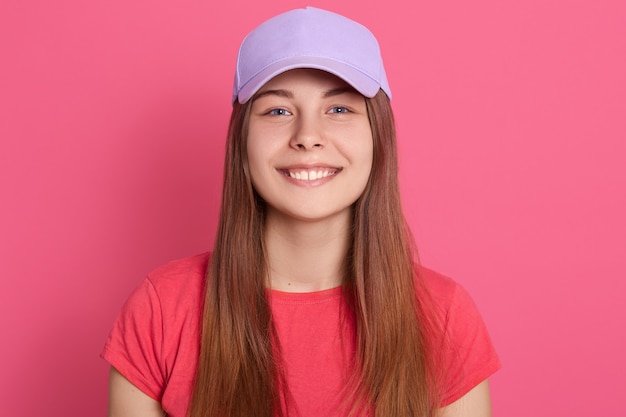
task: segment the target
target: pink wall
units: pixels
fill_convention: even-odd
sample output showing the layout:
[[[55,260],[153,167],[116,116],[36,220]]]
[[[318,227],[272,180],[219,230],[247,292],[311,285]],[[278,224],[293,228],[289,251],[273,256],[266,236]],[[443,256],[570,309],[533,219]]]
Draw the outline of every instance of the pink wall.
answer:
[[[622,0],[435,1],[431,2],[350,0],[309,2],[348,15],[372,28],[381,42],[392,86],[400,138],[403,197],[424,263],[456,278],[471,291],[483,314],[505,366],[492,380],[495,413],[502,416],[570,416],[625,415],[626,283],[626,3]],[[2,377],[0,381],[0,411],[9,416],[63,415],[68,417],[105,414],[107,365],[97,356],[116,314],[129,292],[149,270],[171,259],[202,251],[211,246],[220,190],[221,162],[236,49],[244,33],[265,18],[306,2],[115,0],[4,0],[0,5],[0,318]]]

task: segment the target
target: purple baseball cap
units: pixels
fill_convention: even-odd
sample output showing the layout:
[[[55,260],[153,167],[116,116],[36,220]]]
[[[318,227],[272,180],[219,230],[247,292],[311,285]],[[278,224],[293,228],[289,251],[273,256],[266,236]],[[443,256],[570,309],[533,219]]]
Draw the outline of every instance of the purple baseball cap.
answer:
[[[237,61],[232,102],[246,103],[267,81],[288,70],[298,68],[308,68],[324,70],[341,78],[366,97],[374,97],[381,88],[391,99],[391,94],[383,64],[378,43],[373,34],[363,25],[338,14],[312,7],[287,12],[267,20],[247,35],[240,47]]]

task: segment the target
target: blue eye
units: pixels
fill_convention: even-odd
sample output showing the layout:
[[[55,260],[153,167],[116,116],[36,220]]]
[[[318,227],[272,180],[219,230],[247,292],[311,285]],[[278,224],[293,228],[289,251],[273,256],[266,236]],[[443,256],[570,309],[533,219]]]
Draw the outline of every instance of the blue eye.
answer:
[[[336,107],[332,107],[329,112],[332,113],[336,113],[340,114],[344,113],[348,113],[351,111],[345,107],[339,106],[334,106]]]
[[[278,116],[287,115],[291,114],[285,109],[279,108],[275,109],[273,109],[268,112],[269,115],[274,115]]]

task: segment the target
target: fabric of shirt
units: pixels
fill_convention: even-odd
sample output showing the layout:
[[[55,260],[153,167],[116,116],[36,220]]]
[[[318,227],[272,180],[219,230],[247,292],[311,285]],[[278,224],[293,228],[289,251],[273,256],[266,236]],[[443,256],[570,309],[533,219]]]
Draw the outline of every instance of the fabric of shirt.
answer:
[[[144,393],[159,402],[170,417],[185,417],[191,397],[199,353],[200,337],[201,306],[204,295],[204,283],[209,254],[205,253],[169,263],[155,270],[133,292],[122,309],[100,355]],[[308,293],[292,293],[268,290],[268,296],[281,350],[283,365],[292,405],[301,417],[314,417],[336,415],[345,381],[351,370],[355,350],[354,323],[347,312],[342,287]],[[499,369],[500,363],[482,319],[468,293],[455,281],[422,267],[422,275],[432,297],[433,310],[443,324],[446,351],[438,365],[443,377],[440,386],[443,406],[454,402]]]

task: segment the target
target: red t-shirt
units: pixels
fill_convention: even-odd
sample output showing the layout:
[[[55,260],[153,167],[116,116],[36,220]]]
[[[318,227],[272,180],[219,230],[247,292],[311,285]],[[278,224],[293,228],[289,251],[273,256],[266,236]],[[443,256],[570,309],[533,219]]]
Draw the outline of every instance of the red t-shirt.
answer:
[[[199,334],[203,283],[209,255],[205,253],[169,263],[151,273],[129,297],[113,327],[101,355],[106,360],[144,393],[160,402],[170,417],[185,417],[190,400],[199,351]],[[354,350],[354,329],[341,320],[344,303],[341,287],[311,293],[289,293],[272,290],[268,292],[282,353],[289,392],[301,417],[335,416],[341,390]],[[441,355],[445,362],[440,364],[444,378],[441,388],[442,406],[452,403],[500,368],[500,363],[481,317],[467,292],[452,280],[427,269],[423,269],[423,276],[430,290],[437,314],[445,326],[448,354]]]

